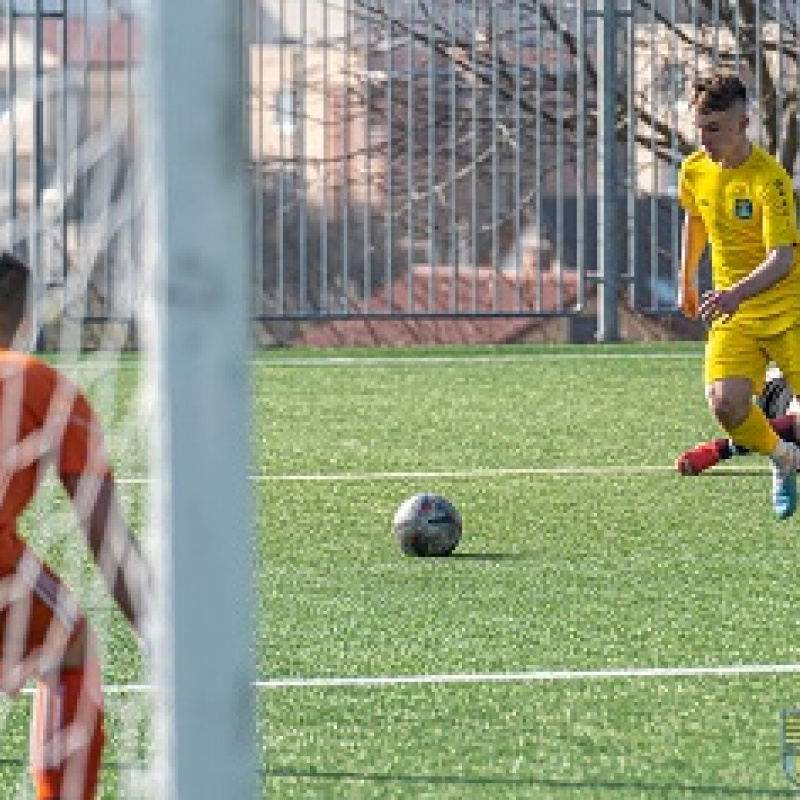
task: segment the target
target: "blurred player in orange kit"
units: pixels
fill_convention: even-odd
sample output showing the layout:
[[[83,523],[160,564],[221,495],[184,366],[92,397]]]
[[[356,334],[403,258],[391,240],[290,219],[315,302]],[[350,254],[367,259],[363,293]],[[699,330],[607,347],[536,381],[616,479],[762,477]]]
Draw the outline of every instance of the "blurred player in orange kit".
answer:
[[[37,680],[30,732],[30,761],[38,800],[92,800],[96,794],[104,740],[102,671],[93,634],[79,605],[61,578],[39,560],[18,533],[17,521],[38,487],[48,466],[52,464],[74,507],[92,555],[110,591],[133,630],[142,636],[150,573],[123,517],[99,421],[84,396],[67,378],[41,360],[13,350],[23,346],[30,333],[27,324],[31,278],[28,267],[8,252],[0,254],[0,558],[0,689],[13,696],[31,677]]]

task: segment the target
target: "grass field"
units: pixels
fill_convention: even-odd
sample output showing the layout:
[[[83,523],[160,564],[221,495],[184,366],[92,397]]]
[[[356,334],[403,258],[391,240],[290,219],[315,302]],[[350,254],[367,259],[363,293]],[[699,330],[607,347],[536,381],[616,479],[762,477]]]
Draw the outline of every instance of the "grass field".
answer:
[[[677,451],[717,432],[703,401],[698,346],[422,349],[336,354],[287,352],[257,354],[252,366],[254,637],[258,757],[265,798],[566,798],[793,797],[779,761],[778,711],[800,704],[800,672],[780,667],[800,663],[797,565],[800,519],[776,522],[769,505],[769,474],[761,458],[751,457],[699,479],[680,478],[671,466]],[[68,524],[63,502],[54,490],[30,513],[30,533],[75,581],[102,634],[109,685],[145,680],[133,643],[83,559],[46,532],[53,516]],[[461,547],[447,560],[402,557],[388,528],[398,502],[418,491],[441,491],[460,508],[466,525]],[[110,439],[120,478],[146,475],[142,428],[127,436],[135,399],[136,362],[114,371],[115,393],[108,376],[94,380],[91,363],[76,372],[121,435]],[[130,768],[145,757],[149,736],[145,695],[109,695],[110,765],[104,774],[104,797],[135,796]],[[26,701],[0,706],[3,797],[24,797]],[[128,510],[140,526],[146,514],[146,484],[123,483]]]

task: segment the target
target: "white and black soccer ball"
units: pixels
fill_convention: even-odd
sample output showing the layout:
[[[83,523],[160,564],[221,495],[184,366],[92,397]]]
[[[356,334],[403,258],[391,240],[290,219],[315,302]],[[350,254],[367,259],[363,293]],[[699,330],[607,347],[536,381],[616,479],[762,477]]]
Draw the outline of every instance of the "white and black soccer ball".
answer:
[[[453,504],[441,495],[433,493],[421,493],[408,498],[398,507],[393,520],[393,531],[402,551],[407,555],[426,556],[446,556],[451,554],[460,543],[462,532],[462,523],[461,516]]]

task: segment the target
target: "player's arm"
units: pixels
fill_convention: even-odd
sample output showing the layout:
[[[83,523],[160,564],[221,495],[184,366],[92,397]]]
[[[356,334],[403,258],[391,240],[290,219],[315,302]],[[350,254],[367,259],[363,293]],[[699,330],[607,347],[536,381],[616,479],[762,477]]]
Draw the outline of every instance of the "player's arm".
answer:
[[[755,270],[732,286],[731,290],[736,293],[739,303],[768,289],[788,275],[792,267],[794,257],[792,245],[774,247],[768,254],[766,258]]]
[[[700,310],[701,317],[708,322],[721,315],[728,316],[732,315],[744,301],[768,289],[789,274],[793,264],[793,247],[781,245],[773,248],[762,263],[748,275],[727,289],[710,291],[704,295]]]
[[[694,318],[699,314],[699,297],[697,285],[697,275],[701,258],[707,246],[708,238],[706,226],[695,201],[692,182],[687,176],[687,162],[681,166],[678,183],[678,200],[685,213],[682,234],[681,267],[678,282],[678,305],[687,317]]]
[[[687,211],[684,217],[682,240],[681,267],[678,285],[678,304],[687,317],[697,317],[699,309],[699,298],[697,286],[697,275],[701,258],[707,245],[708,238],[704,221],[700,216]]]
[[[150,573],[144,557],[123,516],[113,475],[108,473],[104,475],[62,475],[61,480],[74,505],[93,557],[111,593],[122,612],[139,636],[143,636],[145,612],[150,596]]]

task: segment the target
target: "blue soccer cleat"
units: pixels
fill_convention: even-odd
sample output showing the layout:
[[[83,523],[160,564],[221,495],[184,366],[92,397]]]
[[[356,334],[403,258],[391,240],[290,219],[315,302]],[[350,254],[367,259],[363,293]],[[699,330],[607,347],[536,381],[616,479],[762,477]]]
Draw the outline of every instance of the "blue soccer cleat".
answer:
[[[785,473],[773,464],[772,506],[777,517],[782,520],[789,518],[795,513],[797,506],[797,474],[795,468]]]

